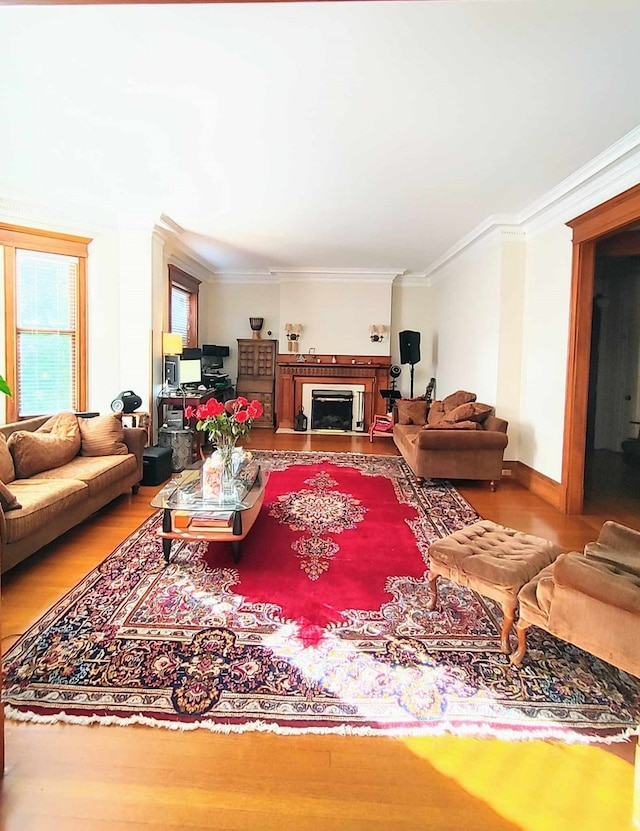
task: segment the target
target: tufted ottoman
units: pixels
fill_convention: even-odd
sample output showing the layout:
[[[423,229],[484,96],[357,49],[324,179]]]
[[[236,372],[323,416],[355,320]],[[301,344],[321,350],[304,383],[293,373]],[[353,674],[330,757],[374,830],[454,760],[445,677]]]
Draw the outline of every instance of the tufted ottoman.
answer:
[[[544,568],[554,562],[563,549],[550,541],[499,525],[489,520],[481,520],[431,544],[429,551],[429,578],[431,593],[428,609],[433,610],[438,602],[437,583],[439,575],[473,590],[500,603],[504,616],[501,634],[501,651],[510,654],[509,636],[518,602],[517,597],[519,590]]]

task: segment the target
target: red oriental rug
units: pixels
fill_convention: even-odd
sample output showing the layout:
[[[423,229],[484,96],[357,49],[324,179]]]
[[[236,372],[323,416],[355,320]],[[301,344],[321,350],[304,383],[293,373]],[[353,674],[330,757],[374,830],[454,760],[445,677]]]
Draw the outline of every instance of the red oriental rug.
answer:
[[[32,627],[6,654],[4,698],[8,717],[22,720],[115,724],[140,723],[182,729],[201,727],[219,731],[334,732],[369,734],[456,734],[520,738],[551,738],[581,742],[622,739],[637,730],[640,711],[640,681],[532,627],[527,665],[517,671],[500,651],[500,610],[493,602],[444,580],[440,608],[427,612],[429,543],[479,518],[448,482],[431,482],[421,489],[401,457],[330,453],[256,452],[255,456],[271,471],[263,508],[235,563],[227,544],[188,543],[178,547],[166,567],[158,537],[160,513],[149,519]]]

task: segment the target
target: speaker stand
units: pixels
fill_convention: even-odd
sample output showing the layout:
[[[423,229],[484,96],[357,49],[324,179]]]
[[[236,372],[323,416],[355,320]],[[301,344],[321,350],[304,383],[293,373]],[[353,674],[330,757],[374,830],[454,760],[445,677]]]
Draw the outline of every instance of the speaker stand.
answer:
[[[415,364],[411,363],[413,364],[410,364],[410,398],[412,398],[413,400],[414,394],[414,370]]]

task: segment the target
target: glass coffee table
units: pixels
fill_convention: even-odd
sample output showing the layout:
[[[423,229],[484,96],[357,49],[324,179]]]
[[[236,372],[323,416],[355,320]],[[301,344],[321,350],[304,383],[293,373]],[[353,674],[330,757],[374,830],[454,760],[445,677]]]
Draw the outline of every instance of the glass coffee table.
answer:
[[[166,563],[170,562],[172,541],[177,540],[190,541],[231,542],[235,563],[240,559],[240,544],[250,531],[260,511],[269,474],[255,460],[250,460],[242,465],[235,479],[235,497],[222,502],[217,499],[208,499],[203,496],[202,489],[201,463],[184,470],[180,477],[173,480],[158,492],[150,503],[152,507],[163,509],[162,529],[158,533],[162,539],[163,551]]]

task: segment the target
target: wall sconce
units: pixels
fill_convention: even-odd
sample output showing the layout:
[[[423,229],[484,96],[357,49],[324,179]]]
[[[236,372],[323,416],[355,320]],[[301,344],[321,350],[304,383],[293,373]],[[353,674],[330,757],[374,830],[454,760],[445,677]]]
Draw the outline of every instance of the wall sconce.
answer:
[[[371,342],[380,342],[384,339],[384,335],[387,327],[384,325],[377,325],[373,324],[369,326],[370,338]]]
[[[286,322],[285,327],[286,336],[288,341],[288,351],[293,352],[298,352],[298,342],[302,329],[302,325],[298,323],[291,324]]]

